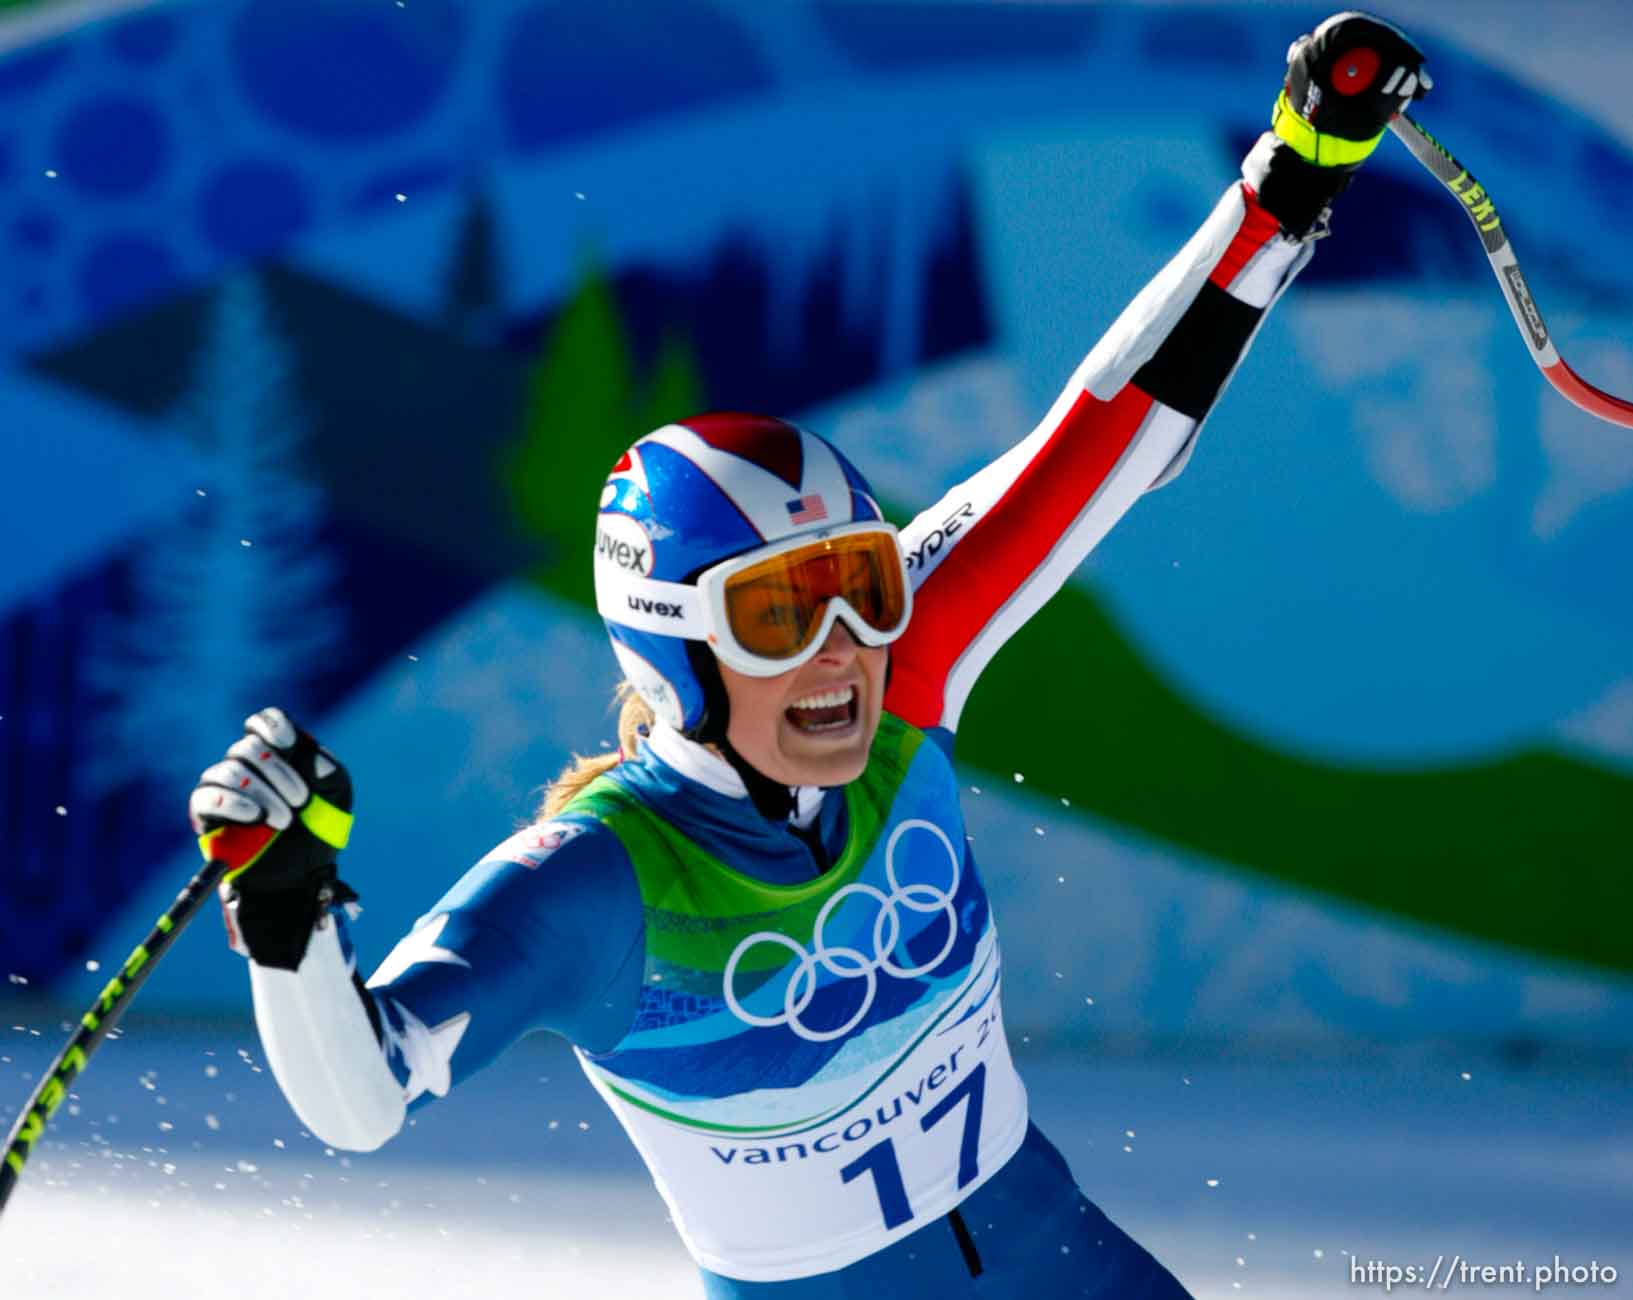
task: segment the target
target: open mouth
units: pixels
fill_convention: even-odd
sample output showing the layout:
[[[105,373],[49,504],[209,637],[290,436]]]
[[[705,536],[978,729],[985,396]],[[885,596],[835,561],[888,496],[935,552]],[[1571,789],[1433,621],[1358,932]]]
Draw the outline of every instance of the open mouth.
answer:
[[[801,698],[785,710],[785,716],[794,728],[804,734],[815,735],[844,731],[858,720],[858,693],[854,684],[843,687],[814,693]]]

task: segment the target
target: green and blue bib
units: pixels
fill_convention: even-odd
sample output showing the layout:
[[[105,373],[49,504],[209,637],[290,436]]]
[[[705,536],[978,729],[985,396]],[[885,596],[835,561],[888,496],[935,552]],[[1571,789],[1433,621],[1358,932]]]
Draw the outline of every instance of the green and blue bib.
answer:
[[[849,833],[842,853],[826,874],[796,885],[769,884],[700,848],[615,780],[603,777],[573,801],[572,813],[589,814],[618,836],[637,872],[645,915],[645,979],[635,1022],[612,1051],[578,1058],[646,1160],[688,1247],[704,1268],[742,1280],[782,1280],[836,1269],[861,1259],[954,1207],[1017,1150],[1028,1124],[1025,1095],[1009,1057],[999,1009],[1000,958],[987,897],[967,848],[952,766],[920,732],[886,713],[862,777],[828,796],[845,798]]]

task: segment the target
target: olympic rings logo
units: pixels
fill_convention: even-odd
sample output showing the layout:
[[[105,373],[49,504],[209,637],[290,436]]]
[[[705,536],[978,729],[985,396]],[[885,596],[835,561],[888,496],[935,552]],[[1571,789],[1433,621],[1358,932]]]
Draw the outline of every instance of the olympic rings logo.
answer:
[[[725,1003],[738,1018],[751,1025],[765,1027],[787,1024],[798,1037],[813,1042],[831,1041],[850,1032],[865,1018],[876,997],[879,970],[899,979],[915,978],[937,968],[952,950],[960,927],[953,903],[960,881],[960,858],[945,833],[932,822],[910,818],[897,825],[886,846],[886,874],[891,891],[888,895],[871,885],[854,882],[836,891],[819,911],[813,927],[811,952],[782,932],[764,930],[747,936],[734,948],[723,973]],[[783,1011],[773,1016],[758,1015],[746,1010],[736,996],[734,985],[738,966],[747,952],[763,942],[787,948],[799,961],[784,990]],[[900,838],[911,829],[927,830],[939,840],[951,865],[951,883],[945,891],[924,883],[899,884],[895,874],[895,851]],[[834,1029],[818,1030],[806,1026],[799,1017],[816,996],[819,966],[838,978],[866,980],[866,991],[858,1008],[846,1022]],[[898,908],[923,914],[944,913],[947,920],[947,937],[934,957],[915,966],[902,966],[893,959],[902,928]],[[877,901],[880,909],[873,925],[871,955],[849,946],[830,946],[823,935],[827,921],[845,899],[862,895]]]

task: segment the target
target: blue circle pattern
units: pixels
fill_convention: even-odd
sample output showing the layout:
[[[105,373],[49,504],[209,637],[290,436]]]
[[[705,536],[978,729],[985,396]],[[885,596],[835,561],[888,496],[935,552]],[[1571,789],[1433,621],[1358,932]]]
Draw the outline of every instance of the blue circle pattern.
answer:
[[[60,232],[59,222],[50,213],[36,209],[29,209],[22,212],[12,223],[13,240],[20,249],[30,253],[47,253],[57,244]]]
[[[1226,15],[1190,13],[1181,20],[1153,23],[1146,30],[1142,44],[1145,55],[1155,61],[1175,61],[1193,64],[1245,68],[1253,67],[1254,43],[1251,31],[1243,24]]]
[[[161,239],[143,234],[125,233],[106,237],[80,262],[79,295],[85,314],[94,318],[113,315],[152,300],[177,283],[179,272],[174,255]]]
[[[755,0],[662,0],[586,5],[580,0],[404,0],[225,0],[125,14],[1,56],[0,233],[18,257],[5,289],[40,307],[34,319],[0,317],[0,346],[24,345],[48,331],[88,329],[105,310],[140,301],[181,274],[210,274],[226,259],[265,255],[312,227],[391,205],[400,191],[413,203],[505,165],[498,137],[515,153],[533,153],[670,113],[736,101],[806,75],[777,40],[762,44]],[[823,56],[865,78],[1010,59],[1075,57],[1134,48],[1169,64],[1220,67],[1285,30],[1285,18],[1242,6],[1176,30],[1166,17],[1042,5],[954,6],[932,33],[911,0],[854,5],[835,0],[809,0],[803,39],[823,43]],[[1447,50],[1435,114],[1448,120],[1475,118],[1487,97],[1536,100],[1520,119],[1555,124],[1535,137],[1551,142],[1538,167],[1570,171],[1590,197],[1585,212],[1612,224],[1633,198],[1633,161],[1606,136],[1582,128],[1576,115],[1469,58]],[[1534,139],[1502,142],[1517,157],[1537,154]],[[1170,216],[1164,196],[1154,195],[1155,215]],[[1561,155],[1555,137],[1577,142]]]
[[[736,98],[768,88],[773,80],[757,49],[738,25],[696,0],[644,0],[638,5],[586,5],[580,0],[549,0],[527,8],[507,32],[498,75],[498,91],[511,145],[526,153],[654,115]]]
[[[161,113],[147,101],[130,95],[109,95],[84,102],[72,111],[58,130],[54,162],[63,179],[84,195],[100,198],[117,198],[137,194],[161,176],[167,161],[170,134]]]
[[[162,62],[172,52],[179,38],[176,21],[168,14],[155,13],[135,16],[113,26],[109,41],[110,47],[117,56],[132,66],[147,67]]]
[[[1086,8],[1051,4],[956,4],[940,7],[929,22],[920,0],[876,0],[862,5],[850,0],[814,0],[813,14],[828,36],[861,67],[883,74],[938,67],[975,66],[998,59],[1047,59],[1082,50],[1099,36],[1102,15]]]
[[[276,160],[254,159],[232,163],[216,172],[205,184],[198,200],[199,229],[215,248],[231,256],[250,255],[272,249],[305,228],[311,218],[311,207],[301,175],[290,165]]]
[[[1600,140],[1592,140],[1584,149],[1583,165],[1590,191],[1599,202],[1608,218],[1623,221],[1633,201],[1633,160],[1626,151],[1612,147]]]
[[[1147,229],[1183,243],[1194,223],[1195,209],[1192,195],[1180,192],[1173,184],[1165,179],[1145,183],[1137,193],[1136,202]]]
[[[19,52],[0,60],[0,101],[22,97],[50,83],[69,62],[74,52],[73,44],[66,40],[59,40],[36,49]]]
[[[382,3],[365,7],[350,0],[252,0],[240,14],[232,33],[233,62],[243,90],[256,109],[276,124],[316,141],[356,144],[395,134],[421,121],[450,86],[466,26],[460,12],[445,0],[414,0],[402,9]]]

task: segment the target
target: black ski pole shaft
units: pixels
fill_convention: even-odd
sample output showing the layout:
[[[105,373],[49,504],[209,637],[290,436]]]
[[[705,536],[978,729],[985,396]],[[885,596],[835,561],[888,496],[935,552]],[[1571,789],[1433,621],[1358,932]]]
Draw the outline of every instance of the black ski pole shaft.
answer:
[[[4,1208],[39,1137],[91,1056],[119,1020],[160,959],[214,891],[228,865],[215,860],[207,862],[182,891],[81,1018],[80,1025],[41,1080],[10,1132],[0,1166],[0,1212]]]

